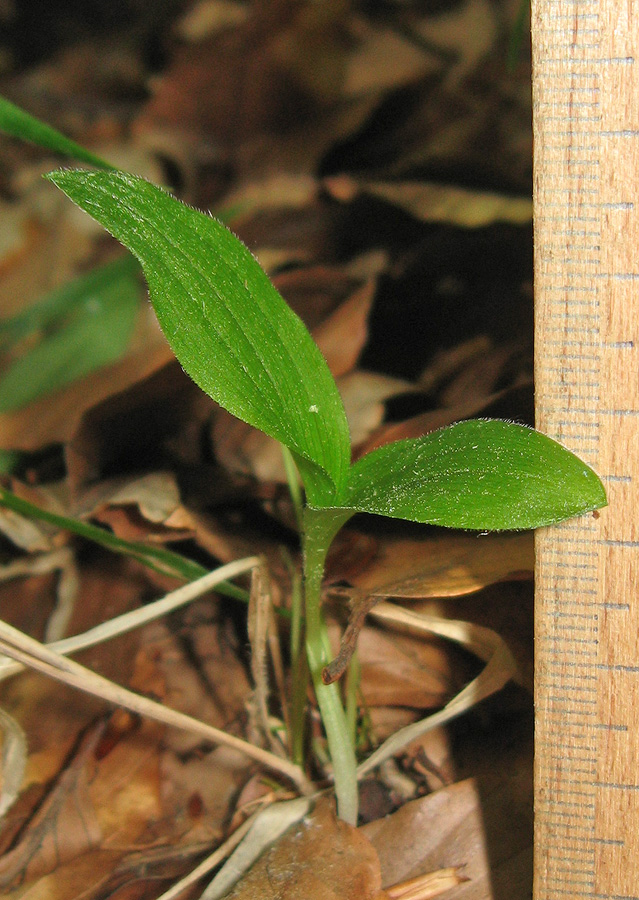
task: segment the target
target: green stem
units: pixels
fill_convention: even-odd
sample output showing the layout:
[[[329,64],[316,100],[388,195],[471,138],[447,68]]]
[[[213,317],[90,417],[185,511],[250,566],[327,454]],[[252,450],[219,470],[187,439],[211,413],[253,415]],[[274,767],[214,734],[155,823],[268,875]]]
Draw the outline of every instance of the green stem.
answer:
[[[309,666],[332,761],[338,814],[343,820],[352,825],[357,824],[358,798],[355,751],[351,741],[345,713],[336,684],[325,685],[322,680],[322,670],[331,659],[331,650],[326,627],[321,608],[321,588],[327,553],[333,538],[339,529],[352,514],[350,510],[312,509],[307,507],[304,511],[304,529],[303,534],[306,624],[306,647]]]
[[[308,665],[303,645],[303,633],[304,629],[302,587],[299,572],[292,570],[291,575],[292,587],[291,606],[290,643],[292,682],[289,719],[290,735],[290,745],[292,758],[298,765],[303,766],[304,760],[306,721],[307,691],[309,679]]]

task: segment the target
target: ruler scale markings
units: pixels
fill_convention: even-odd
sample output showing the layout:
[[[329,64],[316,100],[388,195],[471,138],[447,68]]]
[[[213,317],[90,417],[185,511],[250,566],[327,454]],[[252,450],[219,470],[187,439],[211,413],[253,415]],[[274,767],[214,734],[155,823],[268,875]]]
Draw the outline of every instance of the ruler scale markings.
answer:
[[[549,691],[558,687],[563,689],[563,682],[559,685],[553,682],[542,682],[545,689],[549,690]],[[597,693],[597,689],[586,685],[581,688],[581,693]],[[551,695],[550,699],[553,699],[553,696]]]
[[[588,873],[588,870],[582,870],[575,868],[566,868],[562,866],[557,866],[556,871],[561,872],[573,872],[576,874],[583,874]],[[558,861],[563,862],[570,862],[574,860],[580,861],[580,856],[575,854],[576,855],[567,855],[560,857],[558,857]]]
[[[594,803],[592,804],[580,804],[576,802],[575,802],[570,803],[566,802],[561,805],[570,806],[581,808],[587,808],[594,809],[595,807]]]
[[[590,876],[589,885],[592,884],[592,866],[588,869],[580,869],[573,866],[560,866],[556,866],[555,872],[560,874],[560,878],[562,873],[572,873],[576,876],[581,874]],[[560,858],[562,862],[570,862],[571,859],[583,862],[581,855],[573,857]]]
[[[639,39],[639,0],[533,0],[535,183],[536,410],[538,427],[581,455],[605,474],[612,506],[598,516],[539,532],[536,538],[536,648],[535,871],[534,900],[581,896],[606,900],[639,900],[639,743],[632,728],[639,690],[639,648],[636,644],[639,617],[629,596],[639,576],[639,526],[634,527],[634,468],[639,462],[627,443],[639,437],[639,390],[623,374],[637,371],[632,357],[637,329],[631,318],[639,283],[634,250],[639,238],[634,198],[639,159],[639,100],[633,67]],[[627,513],[614,517],[625,504]]]
[[[587,878],[582,878],[576,877],[576,874],[570,874],[569,870],[559,869],[554,870],[560,873],[564,871],[568,873],[564,876],[558,874],[551,880],[558,884],[567,885],[572,884],[584,887],[590,887],[594,888],[594,881],[592,877],[592,868],[590,871]]]
[[[573,754],[570,761],[583,762],[594,762],[596,759],[592,756],[580,756]],[[549,760],[556,760],[562,763],[562,764],[566,762],[565,756],[556,756],[551,753],[548,756]],[[558,800],[553,801],[560,804],[566,801]]]

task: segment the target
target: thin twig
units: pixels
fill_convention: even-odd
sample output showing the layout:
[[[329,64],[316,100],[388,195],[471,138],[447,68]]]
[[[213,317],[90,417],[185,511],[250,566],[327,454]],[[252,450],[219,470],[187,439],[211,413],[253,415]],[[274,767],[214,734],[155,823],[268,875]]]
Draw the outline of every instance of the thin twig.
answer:
[[[268,740],[272,750],[275,744],[269,725],[268,703],[269,689],[267,647],[267,631],[271,600],[267,573],[263,564],[253,569],[251,584],[247,628],[251,651],[250,662],[254,685],[253,702],[257,727]]]
[[[390,900],[430,900],[458,885],[471,880],[462,874],[459,867],[450,867],[422,875],[395,885],[385,890]]]

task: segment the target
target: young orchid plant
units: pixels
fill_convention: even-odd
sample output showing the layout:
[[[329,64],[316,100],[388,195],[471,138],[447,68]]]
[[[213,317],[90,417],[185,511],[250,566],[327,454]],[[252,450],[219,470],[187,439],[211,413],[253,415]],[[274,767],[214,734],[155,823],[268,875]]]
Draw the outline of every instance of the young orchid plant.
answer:
[[[354,824],[358,805],[355,754],[338,686],[322,682],[322,672],[332,656],[321,606],[321,588],[327,552],[337,532],[354,514],[363,512],[444,527],[488,531],[534,529],[605,506],[606,494],[599,478],[583,461],[553,440],[528,427],[500,420],[466,420],[422,437],[382,446],[352,463],[348,422],[337,387],[323,356],[300,318],[291,310],[248,249],[219,221],[182,203],[158,186],[56,144],[56,133],[44,126],[46,138],[23,135],[102,167],[98,170],[60,170],[45,176],[127,247],[141,263],[159,324],[184,370],[206,393],[235,416],[279,441],[294,460],[306,495],[301,512],[306,655],[332,761],[339,816]],[[6,106],[0,109],[0,127],[19,135],[26,114]]]
[[[321,607],[321,586],[327,552],[336,533],[354,514],[362,512],[459,529],[497,530],[538,528],[601,506],[607,501],[599,477],[577,457],[551,439],[527,427],[499,420],[467,420],[416,439],[400,441],[378,448],[352,464],[348,423],[336,384],[321,353],[300,318],[290,309],[248,249],[217,220],[189,207],[149,182],[122,172],[66,170],[49,174],[48,179],[124,244],[141,261],[157,318],[178,360],[194,381],[230,413],[281,442],[294,459],[306,492],[302,518],[306,647],[308,662],[332,760],[339,815],[352,823],[357,817],[356,760],[338,687],[321,681],[331,653]]]

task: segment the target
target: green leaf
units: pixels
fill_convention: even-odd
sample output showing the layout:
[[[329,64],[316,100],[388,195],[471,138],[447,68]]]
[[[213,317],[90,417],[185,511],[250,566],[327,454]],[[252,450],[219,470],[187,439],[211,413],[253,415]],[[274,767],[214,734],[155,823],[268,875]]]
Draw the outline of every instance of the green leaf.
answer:
[[[127,253],[118,259],[104,264],[51,291],[39,300],[17,314],[0,320],[0,350],[5,351],[24,338],[44,330],[55,330],[62,327],[67,316],[93,296],[99,295],[120,280],[129,280],[140,271],[138,262]]]
[[[0,130],[13,137],[17,137],[58,153],[68,156],[97,167],[110,170],[114,167],[97,155],[85,149],[53,128],[47,125],[4,98],[0,96]]]
[[[85,277],[58,291],[18,317],[4,323],[0,334],[9,343],[39,328],[46,328],[41,340],[15,361],[0,378],[0,414],[19,409],[37,398],[52,392],[100,367],[115,361],[125,352],[130,340],[139,306],[139,287],[132,258],[107,265],[97,273]]]
[[[344,506],[363,512],[454,528],[485,530],[514,530],[536,528],[605,506],[607,502],[605,491],[597,475],[575,455],[548,437],[527,427],[499,420],[465,421],[414,440],[400,441],[380,448],[363,457],[353,466],[349,485],[340,499]]]
[[[347,422],[339,394],[325,360],[300,319],[289,308],[247,248],[218,221],[181,203],[163,190],[137,177],[119,172],[58,171],[47,177],[132,251],[144,268],[153,304],[162,329],[183,368],[203,390],[234,415],[280,441],[292,451],[301,470],[309,501],[316,506],[328,506],[347,481],[350,459],[350,444]]]

